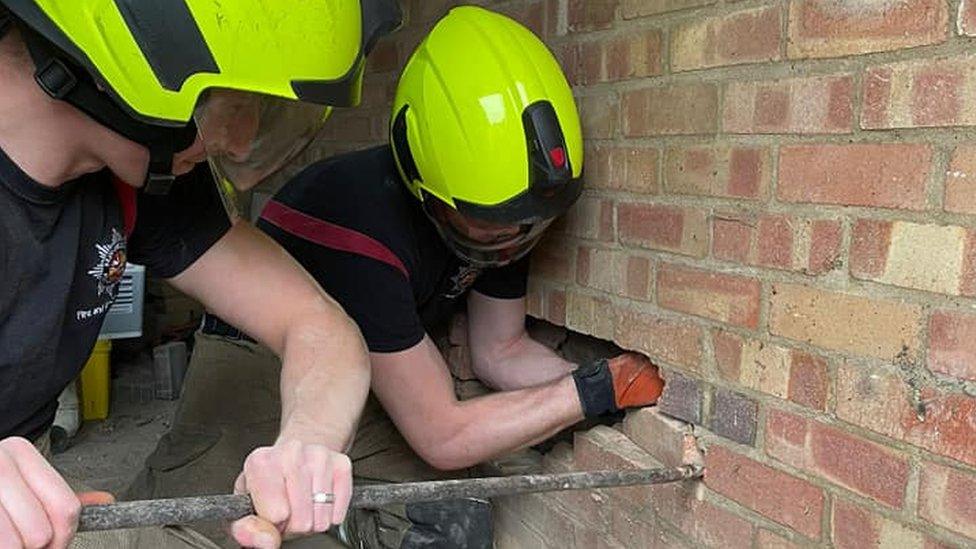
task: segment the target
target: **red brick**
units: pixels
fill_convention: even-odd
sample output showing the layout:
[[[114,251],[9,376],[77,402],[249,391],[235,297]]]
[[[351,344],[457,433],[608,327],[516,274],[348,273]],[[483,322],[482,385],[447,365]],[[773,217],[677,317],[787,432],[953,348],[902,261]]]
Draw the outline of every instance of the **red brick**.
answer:
[[[781,410],[770,409],[767,416],[766,431],[766,451],[768,455],[894,508],[900,508],[904,500],[909,471],[908,462],[891,451],[853,435]]]
[[[837,549],[860,549],[866,547],[922,547],[926,540],[922,534],[910,529],[904,525],[885,518],[845,500],[835,499],[833,505],[832,538]]]
[[[771,6],[703,19],[699,18],[680,25],[672,31],[671,68],[677,72],[718,66],[778,60],[781,29],[781,12],[779,6]]]
[[[969,126],[976,125],[976,113],[963,106],[972,103],[973,72],[976,68],[976,55],[960,55],[952,57],[899,62],[871,68],[865,71],[862,127],[866,129],[883,129],[924,127]]]
[[[618,0],[568,0],[566,8],[568,28],[570,32],[588,31],[604,29],[611,27],[615,16]]]
[[[620,7],[621,17],[624,19],[630,19],[685,9],[693,8],[706,5],[713,4],[717,0],[622,0]]]
[[[691,501],[686,497],[675,502],[673,498],[664,498],[655,507],[659,517],[674,525],[683,532],[697,542],[697,547],[750,547],[753,539],[753,527],[747,520],[708,502]]]
[[[945,210],[950,212],[966,214],[976,214],[976,145],[963,145],[956,148],[953,152],[948,170],[946,174],[944,204]]]
[[[621,243],[644,248],[668,251],[695,257],[702,257],[706,254],[707,222],[706,211],[669,206],[641,203],[619,203],[618,208],[618,232]]]
[[[952,376],[961,379],[976,380],[976,316],[950,311],[937,311],[932,315],[929,325],[929,347],[928,366],[932,371]]]
[[[566,295],[564,291],[558,290],[551,290],[547,293],[546,300],[546,312],[545,317],[548,321],[561,326],[566,324]]]
[[[840,222],[832,220],[816,220],[812,222],[810,244],[807,263],[807,273],[812,275],[823,274],[837,268],[840,258],[842,235],[842,228]]]
[[[757,263],[762,266],[774,267],[787,269],[791,267],[793,262],[793,229],[789,218],[782,216],[764,216],[759,219],[758,230]]]
[[[720,446],[711,446],[706,455],[706,485],[717,492],[779,523],[787,526],[812,539],[821,539],[821,522],[824,504],[824,495],[822,490],[807,482],[777,470]]]
[[[608,138],[613,136],[616,130],[619,109],[617,99],[614,94],[602,94],[598,95],[589,95],[577,98],[578,109],[580,114],[583,134],[587,139],[600,138]]]
[[[952,295],[961,295],[966,269],[965,251],[970,231],[962,227],[918,224],[899,221],[889,222],[873,220],[859,220],[854,224],[851,253],[851,272],[855,277],[898,286]]]
[[[976,36],[976,3],[972,0],[963,0],[960,4],[957,16],[957,27],[956,32],[961,35],[968,36]]]
[[[574,292],[567,294],[566,305],[566,327],[595,337],[608,340],[614,338],[615,328],[615,318],[612,305],[607,298],[590,296]]]
[[[653,360],[675,365],[694,371],[699,370],[702,354],[700,329],[690,324],[676,322],[650,314],[627,309],[621,309],[616,312],[614,341],[625,348],[644,352]]]
[[[583,286],[589,287],[613,294],[643,300],[649,299],[651,286],[651,268],[649,259],[635,256],[619,250],[610,250],[580,246],[577,257],[577,283]]]
[[[760,198],[766,196],[770,180],[770,167],[769,150],[765,148],[743,147],[683,147],[668,149],[665,154],[664,187],[669,194],[711,196],[737,198]]]
[[[608,242],[613,240],[613,201],[583,195],[573,206],[562,219],[566,232],[570,235],[580,238]]]
[[[624,136],[633,137],[660,135],[701,134],[712,134],[716,131],[718,122],[718,98],[717,87],[713,84],[698,83],[692,84],[634,90],[624,93],[620,103],[624,119],[623,126]]]
[[[922,320],[921,307],[890,301],[832,292],[805,286],[778,284],[773,286],[770,311],[770,333],[825,348],[866,356],[871,356],[890,360],[901,354],[912,357],[920,348],[919,333]],[[871,338],[862,335],[871,333]]]
[[[791,365],[788,396],[789,400],[801,405],[818,410],[826,410],[829,379],[826,359],[797,350],[793,350],[791,354],[792,361]]]
[[[573,252],[574,248],[551,236],[546,238],[534,249],[531,260],[531,270],[532,276],[553,282],[570,282],[573,278],[575,264]]]
[[[705,317],[743,327],[754,328],[758,327],[760,299],[760,285],[758,280],[739,276],[693,270],[671,265],[662,265],[659,269],[657,277],[657,293],[659,305],[664,308]]]
[[[644,408],[628,412],[623,424],[623,433],[638,446],[666,466],[676,466],[690,463],[703,464],[703,457],[697,446],[696,440],[688,424],[668,417],[655,408]]]
[[[945,1],[937,0],[907,0],[900,2],[864,2],[853,0],[791,0],[789,26],[788,51],[789,57],[828,57],[890,50],[943,42],[946,38],[948,12]]]
[[[574,464],[581,470],[612,470],[654,468],[661,465],[641,449],[623,434],[612,428],[602,425],[585,432],[576,432],[574,440]],[[622,498],[639,507],[647,507],[651,499],[651,492],[645,487],[614,489],[613,496]]]
[[[783,537],[764,529],[760,529],[757,536],[757,549],[800,549],[801,546]]]
[[[976,476],[930,463],[925,465],[922,471],[919,493],[919,515],[928,521],[976,540]]]
[[[602,42],[603,78],[607,81],[617,81],[635,78],[641,78],[661,74],[662,39],[661,32],[656,29],[651,29],[629,34]]]
[[[746,264],[750,263],[754,240],[755,222],[751,222],[743,216],[735,216],[723,214],[718,214],[713,217],[712,226],[713,230],[712,241],[712,256],[718,259]]]
[[[913,395],[914,391],[904,377],[875,368],[845,362],[839,369],[837,378],[836,414],[840,419],[902,441],[918,446],[936,454],[954,459],[970,465],[976,465],[976,397],[926,388],[920,389],[917,401]],[[924,366],[907,363],[908,372]],[[862,334],[871,332],[862,328]]]
[[[782,147],[780,155],[778,197],[785,201],[922,210],[926,205],[925,187],[931,167],[932,151],[930,146],[917,144],[872,144],[826,145],[798,145]]]
[[[797,78],[783,80],[752,82],[734,82],[727,84],[725,95],[725,107],[723,113],[723,130],[730,133],[791,133],[798,134],[837,133],[849,133],[853,126],[853,80],[851,76],[838,76]]]

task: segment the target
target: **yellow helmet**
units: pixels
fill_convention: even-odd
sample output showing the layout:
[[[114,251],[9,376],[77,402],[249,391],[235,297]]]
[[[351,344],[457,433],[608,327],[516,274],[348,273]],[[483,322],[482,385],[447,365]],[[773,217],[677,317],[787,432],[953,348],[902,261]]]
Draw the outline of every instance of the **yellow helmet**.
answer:
[[[545,227],[574,203],[582,189],[583,148],[579,117],[571,89],[554,56],[533,33],[512,19],[476,6],[457,7],[442,18],[409,59],[399,82],[391,120],[391,142],[400,174],[413,194],[424,203],[425,209],[453,251],[473,264],[482,266],[506,264],[526,254],[536,243]],[[473,232],[458,225],[462,218],[474,222],[481,228],[519,226],[519,231],[489,242],[471,237]]]
[[[225,0],[218,2],[211,0],[0,0],[0,12],[6,9],[19,25],[36,66],[35,79],[50,96],[70,102],[100,123],[151,149],[154,162],[171,160],[173,152],[197,134],[168,128],[188,126],[196,111],[198,116],[206,91],[219,89],[277,98],[276,113],[284,109],[279,104],[301,102],[333,106],[353,106],[359,103],[365,57],[378,38],[399,26],[400,12],[396,0]],[[317,124],[324,120],[326,107],[319,107],[311,116]],[[306,118],[311,109],[303,108]]]

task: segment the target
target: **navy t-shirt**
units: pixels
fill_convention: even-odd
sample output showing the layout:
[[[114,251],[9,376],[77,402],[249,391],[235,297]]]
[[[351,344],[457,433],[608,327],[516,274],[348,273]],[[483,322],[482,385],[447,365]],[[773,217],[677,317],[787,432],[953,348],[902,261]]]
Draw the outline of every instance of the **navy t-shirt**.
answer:
[[[476,269],[461,261],[446,245],[414,196],[410,194],[399,178],[389,145],[337,156],[309,167],[284,186],[265,208],[257,225],[289,251],[333,298],[337,300],[360,327],[371,352],[394,352],[409,349],[421,341],[428,327],[445,319],[457,301],[472,288],[490,297],[509,299],[525,297],[526,292],[528,260],[524,259],[505,267],[483,270]]]
[[[127,261],[144,264],[153,275],[169,279],[183,271],[225,234],[231,226],[205,166],[177,182],[171,195],[160,197],[138,194],[134,233],[127,239],[119,192],[107,171],[88,175],[54,189],[43,186],[30,178],[0,149],[0,439],[15,435],[35,438],[52,424],[60,391],[78,375],[91,352],[106,314],[115,298]]]

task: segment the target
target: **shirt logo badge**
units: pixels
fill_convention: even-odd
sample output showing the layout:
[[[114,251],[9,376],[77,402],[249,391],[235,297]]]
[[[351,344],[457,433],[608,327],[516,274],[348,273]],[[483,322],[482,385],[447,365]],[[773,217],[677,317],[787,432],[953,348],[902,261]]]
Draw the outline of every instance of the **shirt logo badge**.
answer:
[[[468,265],[462,265],[454,276],[451,276],[452,288],[443,296],[448,299],[454,299],[465,293],[476,281],[482,270]]]
[[[106,294],[113,295],[125,272],[127,257],[126,241],[117,229],[113,229],[110,240],[104,244],[96,244],[95,247],[99,257],[98,261],[87,273],[97,281],[98,297]]]

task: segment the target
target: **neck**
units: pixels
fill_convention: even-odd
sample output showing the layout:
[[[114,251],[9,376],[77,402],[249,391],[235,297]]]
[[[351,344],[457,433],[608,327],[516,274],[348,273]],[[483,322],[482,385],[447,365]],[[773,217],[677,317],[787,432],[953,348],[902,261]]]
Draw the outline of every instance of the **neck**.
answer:
[[[44,186],[58,187],[83,175],[109,168],[132,185],[141,184],[148,156],[144,148],[99,125],[69,104],[49,98],[33,80],[30,62],[10,48],[17,47],[8,35],[0,44],[0,147],[13,162],[30,177]]]

